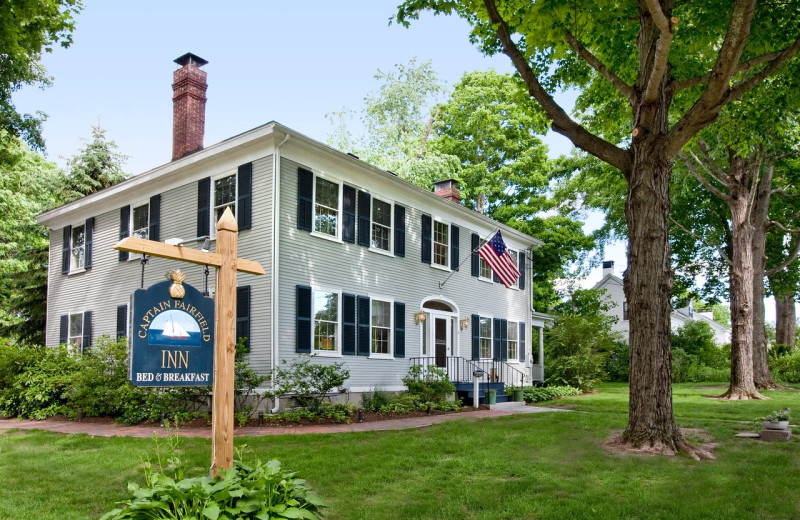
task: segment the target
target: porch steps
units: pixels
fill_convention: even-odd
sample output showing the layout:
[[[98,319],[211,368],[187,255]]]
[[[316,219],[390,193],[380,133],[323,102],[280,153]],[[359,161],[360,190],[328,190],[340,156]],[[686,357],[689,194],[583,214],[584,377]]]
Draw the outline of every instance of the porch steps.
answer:
[[[514,410],[527,407],[527,404],[523,401],[518,402],[510,401],[503,402],[498,402],[493,405],[488,405],[490,409],[510,410]]]
[[[492,389],[496,390],[496,403],[502,403],[511,402],[511,396],[505,394],[505,385],[501,382],[488,383],[484,382],[479,382],[479,404],[487,404],[486,394],[487,390]],[[472,382],[455,382],[457,396],[461,399],[464,404],[469,405],[473,404],[474,386]]]

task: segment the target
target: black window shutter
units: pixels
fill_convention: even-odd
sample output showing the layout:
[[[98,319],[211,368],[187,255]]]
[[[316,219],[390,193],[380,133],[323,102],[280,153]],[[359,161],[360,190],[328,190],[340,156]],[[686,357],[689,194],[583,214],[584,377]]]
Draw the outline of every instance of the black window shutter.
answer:
[[[477,250],[480,246],[480,238],[478,234],[472,232],[471,237],[471,276],[478,277],[480,274],[480,259]]]
[[[85,263],[84,267],[88,269],[92,267],[93,255],[92,256],[93,242],[93,234],[95,219],[94,217],[91,217],[86,220],[84,229],[85,235]]]
[[[347,355],[356,355],[356,299],[355,295],[349,294],[342,294],[342,354]]]
[[[127,305],[117,305],[116,329],[117,331],[116,335],[117,339],[119,339],[127,336],[127,329],[128,307]]]
[[[394,207],[394,255],[400,257],[405,257],[405,216],[406,214],[405,207],[397,204]]]
[[[394,305],[394,358],[405,358],[405,303],[395,302]]]
[[[298,168],[298,196],[297,219],[297,228],[306,231],[312,231],[313,209],[313,183],[314,177],[312,172],[302,168]]]
[[[526,325],[524,322],[520,322],[519,325],[519,359],[524,362],[526,358],[526,350],[525,352],[526,344]]]
[[[356,189],[350,186],[344,185],[343,188],[343,216],[342,239],[344,242],[353,243],[355,242],[356,219]]]
[[[130,236],[130,218],[131,212],[130,205],[120,208],[120,216],[119,239],[122,240]],[[121,262],[129,259],[129,252],[125,251],[119,251],[118,257]]]
[[[428,215],[422,215],[421,221],[422,249],[422,262],[424,263],[431,264],[432,258],[432,218]]]
[[[520,276],[518,280],[518,285],[519,289],[523,290],[525,289],[526,263],[526,258],[525,251],[519,251],[519,259],[518,268],[520,272]]]
[[[68,225],[63,228],[62,255],[62,274],[68,274],[70,269],[71,247],[71,235],[72,227]]]
[[[359,246],[369,247],[370,243],[371,229],[370,223],[371,197],[369,193],[358,190],[358,206],[357,210],[358,216],[358,237],[357,242]]]
[[[69,340],[69,316],[67,315],[60,316],[59,339],[59,344],[66,344]]]
[[[151,197],[149,203],[149,220],[148,239],[154,241],[160,241],[160,207],[161,195],[158,194]]]
[[[200,237],[209,235],[211,230],[210,223],[210,216],[211,212],[210,199],[211,181],[210,177],[208,177],[198,181],[197,223],[196,236]]]
[[[237,199],[237,222],[239,230],[250,229],[252,224],[252,162],[238,166],[237,185],[238,194]]]
[[[480,316],[476,314],[471,315],[472,337],[472,360],[476,360],[476,361],[480,359]]]
[[[508,323],[506,319],[501,319],[500,335],[501,333],[500,340],[501,355],[500,359],[505,362],[508,358],[508,345],[507,341],[508,337],[507,333],[508,329]]]
[[[85,311],[83,314],[83,331],[82,350],[85,351],[91,347],[92,337],[92,311]]]
[[[498,318],[493,318],[493,359],[497,360],[501,359],[501,320]]]
[[[460,233],[459,227],[451,224],[450,229],[451,247],[451,251],[450,266],[452,270],[458,271],[460,262],[459,237]]]
[[[237,287],[236,306],[236,331],[237,345],[240,338],[246,338],[244,342],[244,353],[250,352],[251,343],[250,339],[251,291],[251,286],[241,286]]]
[[[357,325],[358,329],[357,346],[357,355],[369,356],[371,351],[370,346],[370,300],[368,296],[357,296]]]
[[[310,353],[312,341],[312,291],[311,287],[298,285],[296,288],[296,352],[301,353]]]

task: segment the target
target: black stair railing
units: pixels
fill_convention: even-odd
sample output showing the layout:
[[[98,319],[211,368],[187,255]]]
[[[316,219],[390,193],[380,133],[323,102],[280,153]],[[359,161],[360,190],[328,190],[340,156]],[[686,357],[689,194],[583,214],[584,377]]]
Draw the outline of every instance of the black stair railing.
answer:
[[[455,382],[473,382],[473,372],[480,369],[485,373],[480,382],[502,383],[506,386],[512,386],[523,387],[525,382],[525,374],[521,371],[501,360],[470,360],[457,356],[450,356],[446,357],[420,357],[410,358],[411,365],[423,368],[438,368],[444,371],[450,381]]]

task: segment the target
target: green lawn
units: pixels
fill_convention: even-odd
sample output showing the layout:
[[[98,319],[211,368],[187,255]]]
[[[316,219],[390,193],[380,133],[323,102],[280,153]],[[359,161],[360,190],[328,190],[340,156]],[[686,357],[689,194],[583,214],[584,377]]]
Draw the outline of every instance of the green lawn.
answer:
[[[330,519],[648,519],[800,519],[800,443],[795,439],[787,443],[766,443],[733,437],[737,431],[757,429],[747,422],[772,410],[788,406],[800,413],[800,391],[766,392],[773,399],[759,402],[725,402],[702,397],[721,394],[723,390],[696,385],[674,385],[675,412],[680,426],[704,429],[718,443],[716,461],[697,462],[687,457],[623,456],[608,454],[601,445],[611,431],[626,426],[627,386],[608,384],[592,395],[568,398],[550,404],[571,408],[577,413],[546,413],[476,421],[456,421],[418,430],[353,434],[288,436],[236,439],[263,460],[275,458],[308,479],[331,506],[327,513]],[[153,452],[153,440],[103,439],[38,432],[11,432],[0,435],[0,519],[64,520],[96,518],[128,495],[126,482],[142,482],[141,459]],[[210,440],[188,439],[181,450],[190,475],[206,473],[209,462]]]

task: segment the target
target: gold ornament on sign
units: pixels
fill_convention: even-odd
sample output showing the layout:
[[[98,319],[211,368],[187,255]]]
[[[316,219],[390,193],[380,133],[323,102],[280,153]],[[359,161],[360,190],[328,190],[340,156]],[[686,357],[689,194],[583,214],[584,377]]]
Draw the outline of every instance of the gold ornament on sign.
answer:
[[[182,284],[186,278],[186,276],[180,269],[176,270],[170,271],[169,276],[173,282],[169,290],[170,296],[175,299],[182,299],[185,295],[185,289]]]

